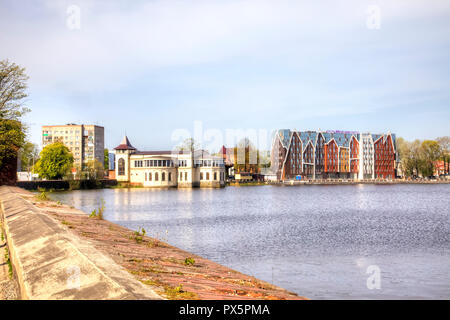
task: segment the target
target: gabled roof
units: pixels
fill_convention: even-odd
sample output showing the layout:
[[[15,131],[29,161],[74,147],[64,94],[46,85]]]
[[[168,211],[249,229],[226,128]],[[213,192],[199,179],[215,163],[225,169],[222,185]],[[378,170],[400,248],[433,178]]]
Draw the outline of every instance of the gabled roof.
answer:
[[[127,137],[128,136],[124,136],[124,137],[121,142],[118,146],[113,149],[117,150],[135,150],[137,149],[133,147]]]
[[[279,136],[280,140],[281,143],[283,147],[287,149],[289,145],[290,140],[292,135],[292,132],[288,129],[282,129],[278,131]]]

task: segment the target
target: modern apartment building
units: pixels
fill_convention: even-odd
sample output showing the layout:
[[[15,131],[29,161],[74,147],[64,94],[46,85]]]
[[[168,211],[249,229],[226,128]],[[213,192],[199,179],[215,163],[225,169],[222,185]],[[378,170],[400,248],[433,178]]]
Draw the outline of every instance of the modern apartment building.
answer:
[[[42,143],[43,147],[53,142],[60,141],[69,148],[74,157],[74,165],[80,167],[93,160],[96,159],[103,164],[104,162],[104,128],[96,125],[87,125],[68,124],[64,125],[60,125],[42,126]]]
[[[187,151],[139,151],[133,147],[127,137],[125,136],[120,144],[115,149],[115,176],[118,182],[125,182],[146,187],[183,187],[187,188],[198,187],[225,187],[225,167],[222,157],[216,157],[203,150]]]
[[[303,179],[320,179],[337,178],[361,180],[366,179],[394,179],[396,170],[396,156],[395,133],[379,134],[361,133],[353,131],[293,131],[284,129],[277,132],[273,140],[271,158],[272,171],[276,175],[278,180]]]

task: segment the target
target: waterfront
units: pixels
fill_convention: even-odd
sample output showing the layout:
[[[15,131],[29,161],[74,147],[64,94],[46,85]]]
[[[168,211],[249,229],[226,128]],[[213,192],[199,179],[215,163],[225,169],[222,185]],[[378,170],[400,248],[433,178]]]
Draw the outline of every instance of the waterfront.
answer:
[[[157,237],[173,245],[313,299],[390,298],[450,298],[450,212],[450,188],[448,184],[440,185],[368,185],[287,187],[265,186],[217,189],[104,189],[53,193],[51,197],[89,212],[100,205],[100,199],[104,198],[106,209],[104,215],[106,219],[135,230],[143,226],[149,235]],[[377,265],[381,271],[381,289],[369,290],[366,285],[367,276],[366,271],[369,265]]]

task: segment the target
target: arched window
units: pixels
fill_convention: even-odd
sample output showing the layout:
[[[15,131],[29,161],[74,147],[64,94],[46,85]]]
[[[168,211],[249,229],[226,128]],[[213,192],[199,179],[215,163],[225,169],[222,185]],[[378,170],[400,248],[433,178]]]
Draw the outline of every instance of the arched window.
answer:
[[[207,172],[206,175],[206,180],[209,180],[209,172]]]
[[[159,179],[158,172],[156,172],[155,175],[155,181],[158,181]]]
[[[172,179],[171,175],[172,176],[171,172],[170,171],[168,174],[168,181],[171,181]]]
[[[122,158],[121,157],[118,161],[118,175],[121,176],[125,175],[125,160]]]
[[[160,180],[165,181],[165,172],[162,172],[162,179]]]
[[[152,174],[150,171],[148,175],[148,180],[151,181],[152,181]]]
[[[217,180],[217,172],[214,172],[214,180]]]
[[[188,179],[188,174],[189,173],[185,172],[185,181],[189,180]]]

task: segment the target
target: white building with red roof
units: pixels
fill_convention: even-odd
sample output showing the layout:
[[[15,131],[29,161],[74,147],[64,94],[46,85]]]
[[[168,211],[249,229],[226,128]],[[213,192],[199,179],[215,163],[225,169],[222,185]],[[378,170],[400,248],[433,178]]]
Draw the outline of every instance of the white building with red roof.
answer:
[[[206,150],[184,151],[138,151],[130,142],[126,135],[119,145],[114,149],[115,157],[115,176],[118,182],[125,182],[135,185],[140,185],[146,187],[225,187],[225,169],[223,159],[220,157],[211,156]]]

